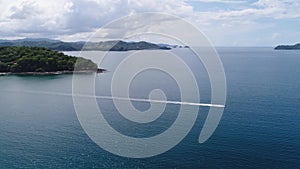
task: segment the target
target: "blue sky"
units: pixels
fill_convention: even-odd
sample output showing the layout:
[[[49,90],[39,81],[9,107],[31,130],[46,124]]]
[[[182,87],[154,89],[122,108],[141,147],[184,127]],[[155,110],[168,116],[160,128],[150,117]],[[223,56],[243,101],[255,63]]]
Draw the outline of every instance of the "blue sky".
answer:
[[[12,39],[28,37],[32,38],[43,37],[69,41],[86,40],[96,31],[104,25],[118,18],[135,13],[144,12],[161,12],[177,16],[186,20],[193,24],[207,36],[214,45],[219,46],[274,46],[278,44],[292,44],[300,42],[300,0],[163,0],[101,0],[41,0],[37,1],[31,0],[0,0],[0,39]]]

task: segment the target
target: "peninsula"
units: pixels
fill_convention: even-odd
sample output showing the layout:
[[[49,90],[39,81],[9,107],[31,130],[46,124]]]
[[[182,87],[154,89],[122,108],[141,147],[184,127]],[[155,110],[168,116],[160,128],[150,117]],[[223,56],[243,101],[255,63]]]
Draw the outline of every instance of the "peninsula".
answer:
[[[75,57],[66,55],[58,51],[54,51],[46,48],[38,47],[30,47],[22,46],[18,47],[12,46],[11,47],[0,47],[0,74],[55,74],[81,72],[99,72],[106,71],[103,69],[99,69],[97,65],[90,60],[79,57]],[[74,70],[76,64],[76,70]]]
[[[293,45],[279,45],[274,48],[276,50],[300,50],[300,43]]]

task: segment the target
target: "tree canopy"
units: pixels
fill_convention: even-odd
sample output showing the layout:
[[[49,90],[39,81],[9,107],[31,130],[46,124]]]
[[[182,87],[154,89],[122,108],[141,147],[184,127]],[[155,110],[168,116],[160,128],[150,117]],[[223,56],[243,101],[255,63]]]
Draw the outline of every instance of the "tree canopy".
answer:
[[[29,47],[23,46],[17,47],[10,46],[6,47],[0,47],[0,72],[45,72],[68,71],[73,71],[76,63],[76,71],[84,70],[95,71],[98,69],[97,65],[90,60],[79,57],[69,56],[57,51],[53,51],[49,49],[41,47]]]

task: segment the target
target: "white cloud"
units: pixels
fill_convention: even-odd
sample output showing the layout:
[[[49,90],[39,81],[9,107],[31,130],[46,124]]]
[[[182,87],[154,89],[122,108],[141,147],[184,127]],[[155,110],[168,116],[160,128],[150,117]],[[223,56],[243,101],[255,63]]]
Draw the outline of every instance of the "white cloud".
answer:
[[[64,26],[64,18],[63,16],[67,14],[69,10],[66,10],[64,5],[67,1],[62,0],[59,4],[51,1],[38,1],[28,0],[26,1],[18,0],[13,3],[8,3],[10,2],[5,3],[6,8],[3,8],[3,11],[1,15],[0,24],[0,35],[5,35],[9,34],[17,36],[22,36],[33,35],[40,36],[44,34],[47,36],[61,33],[65,30],[60,29]],[[1,4],[1,6],[5,4]]]
[[[106,0],[54,0],[50,1],[44,0],[37,1],[31,0],[15,0],[17,1],[2,0],[0,3],[0,28],[0,36],[14,35],[22,35],[20,36],[33,35],[35,31],[37,36],[41,36],[43,34],[49,36],[70,35],[82,33],[91,32],[109,22],[120,17],[125,16],[131,13],[140,12],[165,12],[171,14],[186,15],[190,15],[193,11],[191,6],[187,5],[183,2],[176,0],[170,0],[162,1],[156,0],[130,1],[118,0],[114,1]]]

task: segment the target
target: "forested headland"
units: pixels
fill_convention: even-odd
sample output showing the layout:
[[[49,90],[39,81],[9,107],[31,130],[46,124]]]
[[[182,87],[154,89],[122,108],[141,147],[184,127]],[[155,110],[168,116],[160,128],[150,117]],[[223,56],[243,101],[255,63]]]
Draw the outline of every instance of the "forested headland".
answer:
[[[98,71],[103,69],[98,69],[98,65],[90,60],[79,57],[69,56],[62,53],[63,52],[55,51],[41,47],[30,47],[22,46],[18,47],[14,46],[9,46],[5,47],[0,47],[0,73],[15,73],[38,72],[51,72],[66,71],[64,72],[70,71],[70,72],[74,70],[76,63],[76,71]]]

